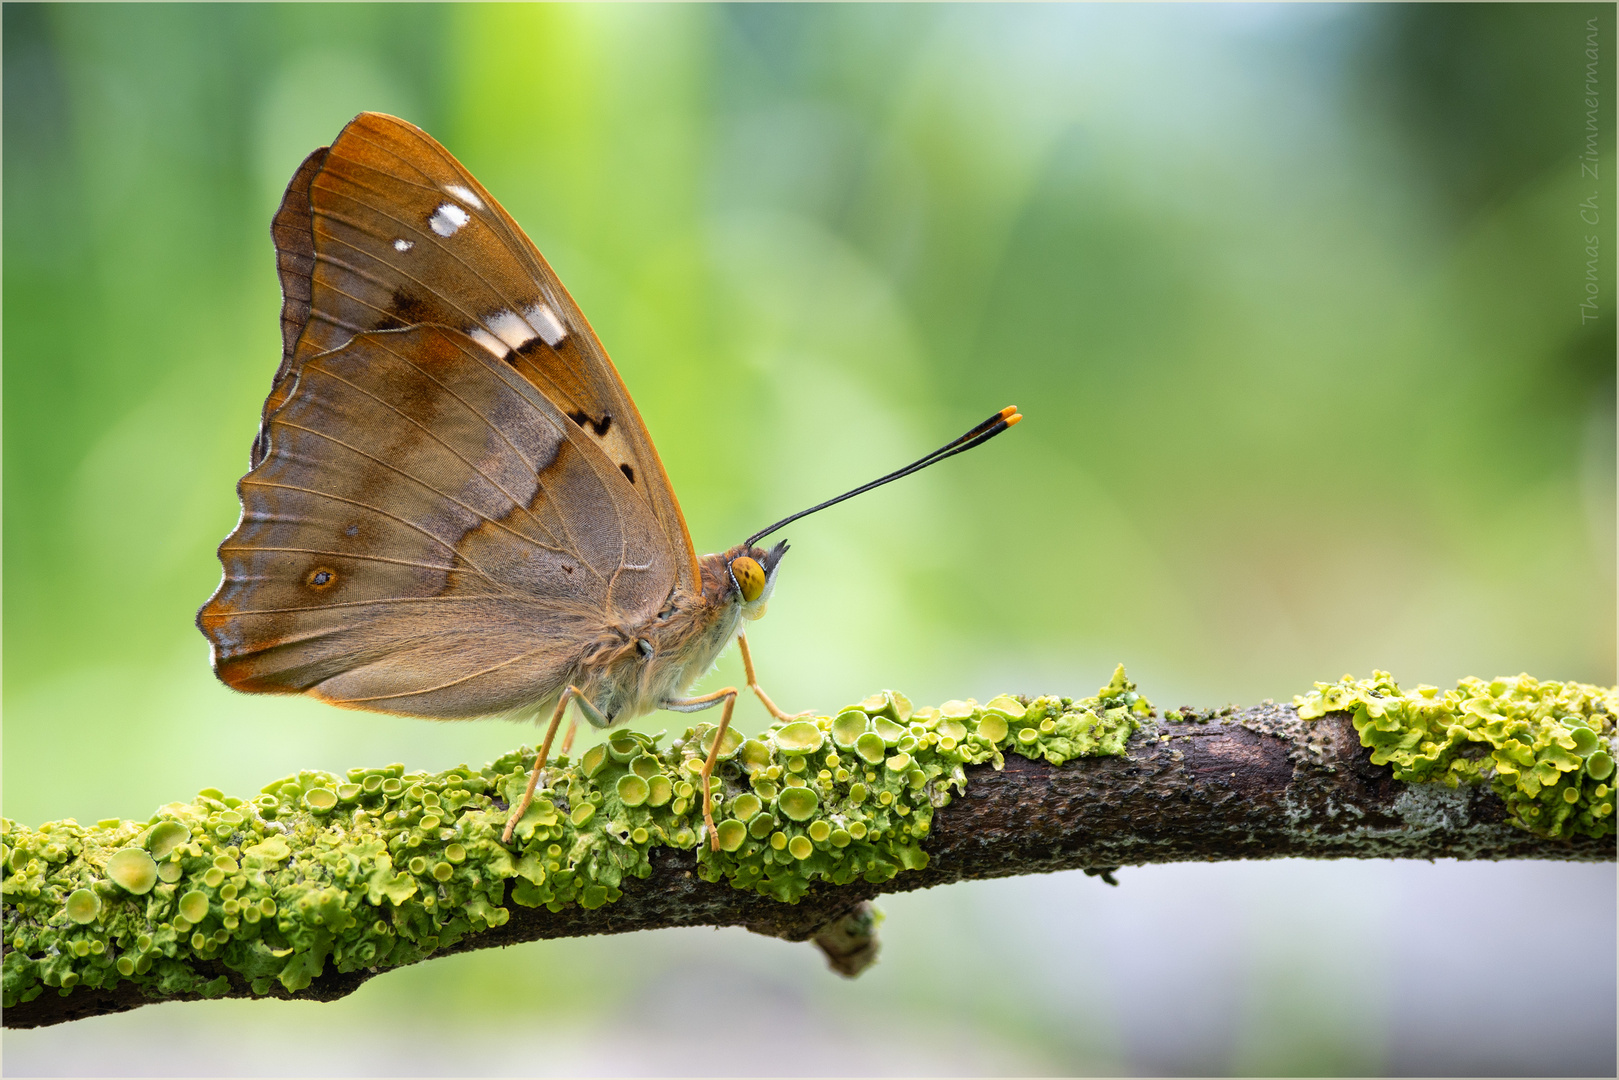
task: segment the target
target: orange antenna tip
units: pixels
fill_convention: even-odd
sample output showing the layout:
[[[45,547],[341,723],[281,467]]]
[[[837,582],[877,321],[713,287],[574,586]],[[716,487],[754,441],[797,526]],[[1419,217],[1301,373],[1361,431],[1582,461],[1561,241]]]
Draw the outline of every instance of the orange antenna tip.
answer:
[[[1016,406],[1007,406],[1000,411],[999,416],[1000,418],[1005,419],[1018,411]]]
[[[1021,413],[1015,413],[1005,420],[1007,427],[1015,426],[1018,423],[1023,419]]]

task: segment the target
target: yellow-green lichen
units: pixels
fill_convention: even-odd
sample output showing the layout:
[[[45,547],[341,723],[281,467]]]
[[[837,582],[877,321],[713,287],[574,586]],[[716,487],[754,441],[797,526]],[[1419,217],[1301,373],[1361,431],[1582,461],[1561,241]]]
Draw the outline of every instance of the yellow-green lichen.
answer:
[[[1089,699],[1003,697],[915,710],[902,694],[884,692],[828,717],[778,724],[762,738],[726,739],[711,786],[720,850],[711,849],[696,784],[715,727],[701,723],[661,750],[660,738],[622,729],[572,762],[559,758],[507,847],[498,842],[509,810],[525,788],[534,752],[519,750],[482,768],[406,774],[402,766],[351,770],[345,778],[311,770],[274,782],[248,801],[207,788],[190,802],[165,805],[149,821],[53,822],[34,830],[0,818],[4,929],[3,1004],[7,1007],[36,998],[45,988],[106,987],[128,980],[156,995],[227,993],[231,980],[198,975],[195,960],[216,961],[262,995],[275,984],[297,993],[331,966],[342,972],[407,964],[510,918],[509,903],[558,911],[569,905],[595,908],[618,899],[624,879],[650,875],[649,851],[658,845],[694,851],[699,875],[793,903],[815,882],[884,881],[902,870],[922,868],[934,810],[964,788],[969,763],[1002,764],[1004,750],[1056,762],[1087,754],[1117,754],[1150,706],[1118,670],[1109,685]]]
[[[885,691],[827,717],[775,725],[769,735],[775,756],[715,770],[723,798],[715,810],[722,843],[720,852],[700,851],[699,875],[786,901],[795,901],[818,879],[840,884],[858,879],[883,882],[902,870],[926,867],[928,858],[921,845],[931,828],[933,812],[965,788],[965,765],[989,762],[1000,768],[1005,750],[1058,763],[1077,756],[1122,755],[1126,740],[1150,709],[1120,668],[1108,686],[1089,699],[998,697],[987,703],[949,702],[942,707],[914,709],[903,695]],[[1036,732],[1034,740],[1018,740],[1008,718]]]
[[[1513,823],[1545,837],[1606,836],[1614,833],[1613,741],[1619,706],[1619,690],[1569,682],[1541,682],[1525,674],[1488,681],[1465,677],[1451,691],[1425,685],[1403,693],[1388,673],[1379,671],[1360,681],[1346,675],[1339,683],[1317,683],[1311,693],[1294,698],[1300,717],[1309,721],[1332,711],[1350,712],[1363,746],[1372,748],[1371,762],[1393,765],[1396,780],[1445,783],[1450,787],[1487,782],[1507,804]]]

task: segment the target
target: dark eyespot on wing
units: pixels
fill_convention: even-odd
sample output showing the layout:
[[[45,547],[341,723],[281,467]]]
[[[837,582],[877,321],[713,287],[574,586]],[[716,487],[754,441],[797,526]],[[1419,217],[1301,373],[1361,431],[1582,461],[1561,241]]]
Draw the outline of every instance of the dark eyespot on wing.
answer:
[[[635,484],[635,476],[633,468],[627,463],[622,463],[618,466],[630,483]]]
[[[308,586],[318,591],[324,590],[335,584],[337,576],[334,570],[326,567],[317,567],[309,572],[305,579]]]

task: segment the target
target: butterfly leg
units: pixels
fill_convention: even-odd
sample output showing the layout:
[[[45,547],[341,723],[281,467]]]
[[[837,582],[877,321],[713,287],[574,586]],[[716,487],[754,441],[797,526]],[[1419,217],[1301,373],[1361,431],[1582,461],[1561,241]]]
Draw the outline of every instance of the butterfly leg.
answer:
[[[723,702],[721,721],[714,735],[712,745],[699,775],[700,784],[703,794],[703,813],[713,850],[719,850],[717,831],[712,815],[712,799],[709,786],[719,751],[730,723],[738,691],[732,686],[710,694],[688,699],[674,699],[664,702],[662,707],[673,711],[692,712],[710,708]]]
[[[569,755],[574,740],[578,729],[578,718],[574,717],[570,722],[558,752],[559,757]]]
[[[712,850],[718,851],[720,846],[717,834],[717,829],[712,816],[712,799],[710,789],[710,781],[724,737],[728,729],[737,695],[734,689],[725,698],[720,722],[710,750],[700,774],[700,778],[703,794],[703,808],[704,820],[710,836]]]
[[[502,835],[502,844],[510,843],[516,825],[532,802],[544,766],[547,761],[550,747],[556,735],[562,717],[570,700],[577,700],[581,709],[595,711],[577,688],[569,684],[562,694],[555,708],[525,791],[509,818]],[[573,734],[570,727],[569,738]]]
[[[758,683],[755,673],[750,650],[744,632],[738,631],[738,642],[749,688],[753,690],[766,708],[776,719],[786,721],[814,715],[812,710],[789,715],[778,708]]]

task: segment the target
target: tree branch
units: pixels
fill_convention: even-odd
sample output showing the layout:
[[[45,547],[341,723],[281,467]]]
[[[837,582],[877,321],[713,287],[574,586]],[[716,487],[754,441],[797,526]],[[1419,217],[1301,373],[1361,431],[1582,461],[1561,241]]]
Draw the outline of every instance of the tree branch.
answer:
[[[1551,839],[1510,823],[1507,803],[1487,787],[1396,781],[1390,765],[1375,765],[1347,711],[1304,722],[1294,706],[1268,704],[1194,722],[1143,719],[1120,756],[1081,757],[1058,765],[1009,755],[1000,769],[988,763],[968,767],[964,793],[936,809],[923,842],[928,864],[883,881],[815,882],[796,904],[785,903],[724,881],[704,880],[693,850],[652,846],[647,877],[624,876],[620,898],[590,909],[573,903],[557,911],[511,903],[509,920],[435,950],[438,955],[548,938],[625,932],[674,926],[741,926],[758,934],[819,944],[837,970],[855,974],[876,954],[869,900],[883,892],[928,888],[958,881],[1082,868],[1105,877],[1117,867],[1155,863],[1286,857],[1468,859],[1534,858],[1579,861],[1614,861],[1613,836]],[[159,1000],[261,996],[333,1000],[353,992],[380,969],[340,972],[331,964],[294,995],[278,983],[253,982],[218,959],[189,957],[189,969],[211,985],[159,997],[127,980],[107,988],[52,989],[4,1010],[5,1027],[30,1027],[121,1011]],[[8,952],[13,911],[7,897]]]

